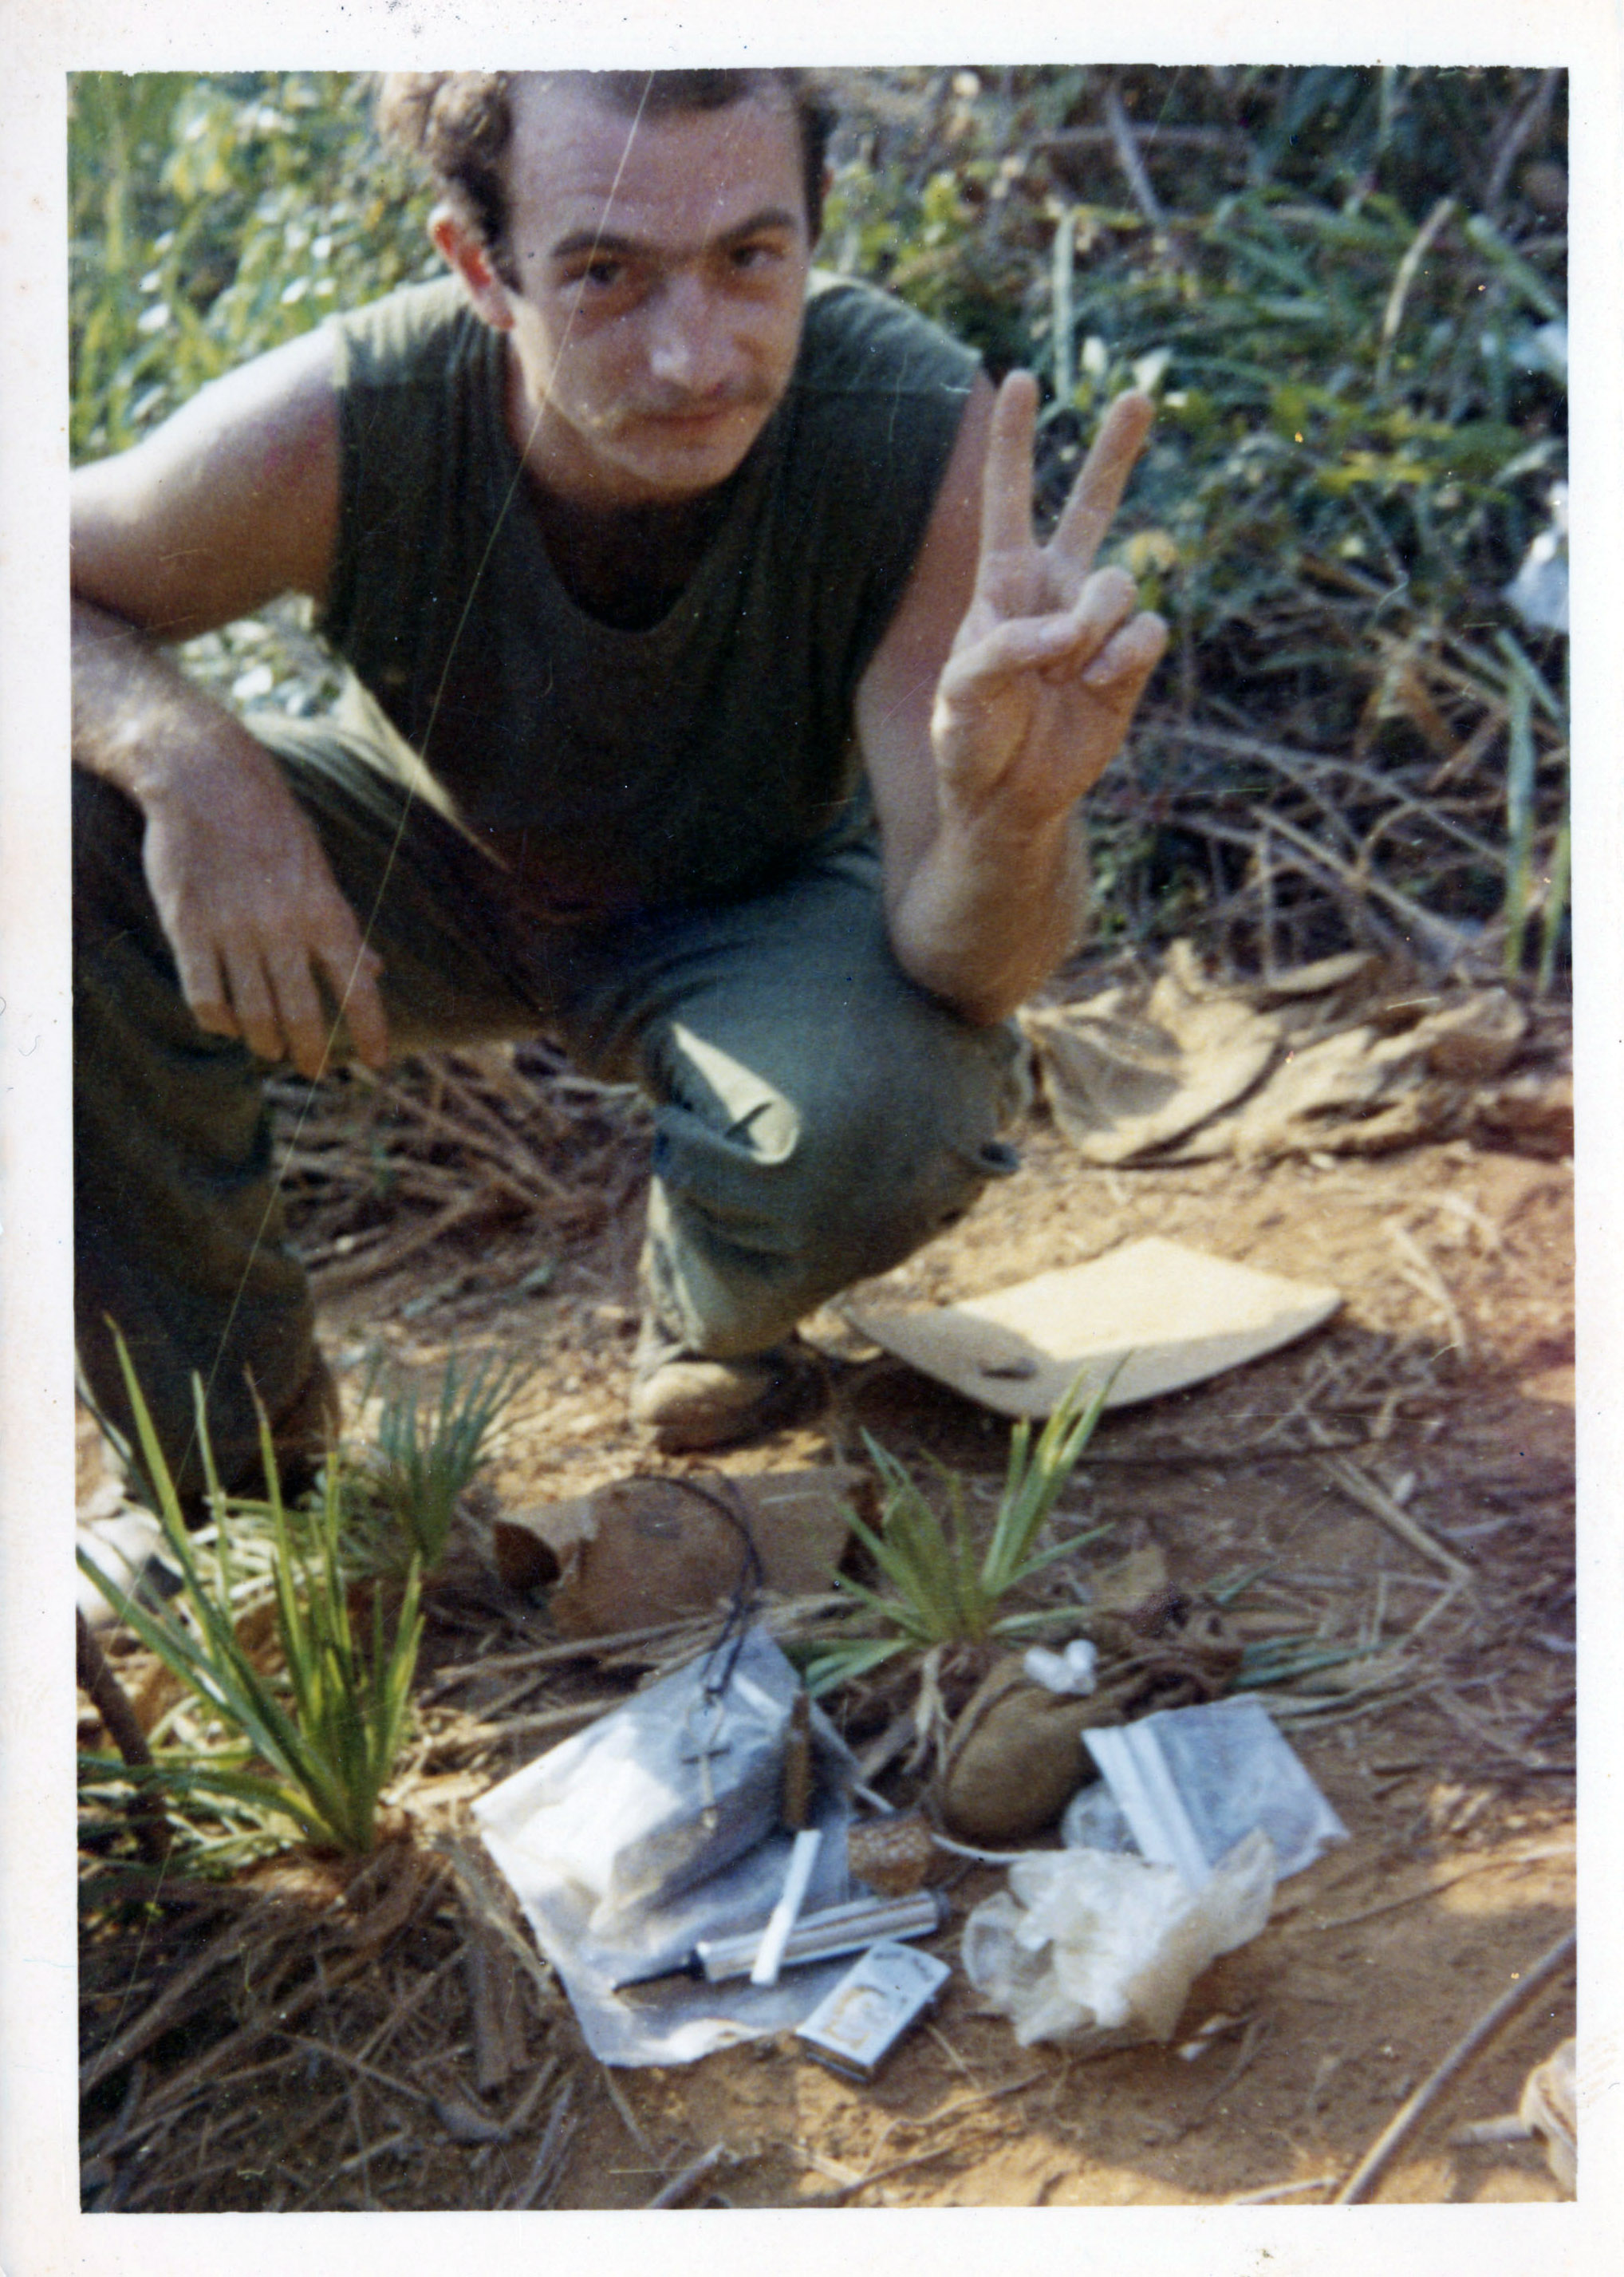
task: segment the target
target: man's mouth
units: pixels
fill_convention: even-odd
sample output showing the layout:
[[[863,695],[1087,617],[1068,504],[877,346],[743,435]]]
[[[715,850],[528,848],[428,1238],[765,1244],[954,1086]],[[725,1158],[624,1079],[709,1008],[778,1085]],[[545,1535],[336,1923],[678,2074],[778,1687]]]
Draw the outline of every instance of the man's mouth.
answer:
[[[743,400],[731,398],[720,403],[674,409],[651,409],[642,415],[643,422],[673,432],[701,433],[710,430],[749,407]]]
[[[720,445],[746,420],[759,426],[773,409],[773,399],[760,391],[737,391],[717,400],[673,404],[635,401],[623,404],[591,423],[603,441],[629,441],[640,435],[649,444],[702,449]]]
[[[641,403],[634,407],[628,423],[656,427],[675,433],[689,432],[698,436],[739,416],[755,415],[770,408],[770,398],[760,389],[740,388],[714,398]]]

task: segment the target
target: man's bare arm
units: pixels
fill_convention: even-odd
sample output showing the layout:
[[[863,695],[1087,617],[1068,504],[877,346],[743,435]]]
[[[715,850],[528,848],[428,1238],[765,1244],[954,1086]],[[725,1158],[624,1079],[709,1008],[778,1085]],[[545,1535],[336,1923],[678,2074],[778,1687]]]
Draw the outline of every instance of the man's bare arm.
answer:
[[[342,1006],[358,1051],[377,1065],[387,1049],[376,958],[364,946],[314,834],[269,755],[230,712],[184,679],[159,645],[216,627],[288,590],[324,595],[335,543],[338,490],[338,436],[329,342],[312,334],[215,385],[135,450],[80,470],[72,484],[74,758],[133,797],[146,816],[146,872],[189,1005],[206,1031],[242,1037],[256,1054],[315,1073],[327,1054],[330,1027],[315,980]]]
[[[163,641],[181,641],[244,615],[285,591],[324,598],[336,536],[338,498],[338,439],[330,340],[319,331],[307,333],[214,383],[133,449],[77,469],[72,484],[73,590]]]
[[[1124,399],[1112,411],[1049,546],[1036,546],[1029,524],[1034,383],[1017,374],[998,395],[980,382],[966,414],[914,575],[859,694],[858,724],[883,829],[888,921],[899,958],[913,977],[977,1022],[1001,1018],[1056,967],[1077,937],[1087,884],[1075,808],[1116,751],[1166,636],[1158,619],[1136,613],[1133,583],[1118,570],[1093,573],[1092,563],[1150,423],[1143,398]]]

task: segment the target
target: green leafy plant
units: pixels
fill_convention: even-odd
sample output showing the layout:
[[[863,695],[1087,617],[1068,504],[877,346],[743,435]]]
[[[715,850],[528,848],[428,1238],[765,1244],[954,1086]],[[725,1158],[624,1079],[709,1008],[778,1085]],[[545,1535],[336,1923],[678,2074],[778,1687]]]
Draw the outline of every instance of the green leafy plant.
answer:
[[[443,268],[426,240],[429,185],[374,134],[366,80],[339,72],[126,73],[87,72],[69,77],[71,446],[77,457],[124,449],[222,371],[311,327],[326,315]]]
[[[1252,68],[1226,73],[1101,68],[858,74],[847,95],[864,126],[836,175],[824,255],[937,315],[999,363],[1028,362],[1051,387],[1037,446],[1040,514],[1057,511],[1107,402],[1129,385],[1157,396],[1160,416],[1107,548],[1172,625],[1172,641],[1125,758],[1088,804],[1100,934],[1165,939],[1215,921],[1242,964],[1269,964],[1425,933],[1444,963],[1476,941],[1548,987],[1567,946],[1567,711],[1535,701],[1529,735],[1517,738],[1518,681],[1503,668],[1503,636],[1522,630],[1509,588],[1566,470],[1565,95],[1559,73]],[[1534,668],[1559,690],[1564,636],[1535,634]],[[1137,143],[1139,174],[1124,166],[1125,132]],[[1306,753],[1310,783],[1286,771]]]
[[[269,1424],[262,1414],[260,1433],[269,1497],[262,1505],[227,1496],[219,1485],[200,1384],[195,1386],[199,1438],[217,1533],[214,1586],[185,1524],[174,1484],[123,1339],[118,1354],[171,1559],[182,1577],[178,1596],[156,1611],[124,1594],[82,1549],[78,1561],[140,1639],[212,1714],[226,1738],[220,1747],[156,1755],[150,1778],[184,1796],[213,1794],[290,1819],[309,1839],[361,1854],[375,1847],[378,1796],[391,1775],[406,1726],[421,1631],[419,1562],[414,1557],[391,1620],[381,1589],[372,1588],[368,1612],[360,1617],[341,1549],[344,1512],[340,1465],[330,1461],[315,1508],[291,1512],[283,1500]],[[239,1631],[230,1534],[236,1519],[268,1522],[271,1543],[270,1578],[282,1668],[275,1676],[262,1672]]]
[[[85,72],[68,76],[70,450],[76,462],[129,448],[224,371],[398,286],[444,272],[425,234],[432,193],[419,171],[375,134],[368,75],[319,72],[191,73]],[[285,596],[251,617],[200,636],[179,651],[190,674],[223,699],[307,711],[337,699],[342,682],[308,627],[307,604]]]
[[[884,1501],[877,1532],[852,1514],[852,1528],[891,1587],[880,1591],[841,1575],[838,1586],[861,1607],[862,1632],[839,1636],[816,1653],[806,1670],[808,1687],[816,1694],[868,1672],[906,1649],[979,1642],[1047,1625],[1070,1611],[1001,1611],[1007,1597],[1052,1563],[1107,1531],[1104,1527],[1040,1550],[1037,1540],[1098,1421],[1116,1373],[1090,1388],[1087,1370],[1068,1389],[1032,1446],[1030,1419],[1022,1418],[1013,1429],[1006,1481],[990,1537],[978,1555],[965,1504],[964,1480],[945,1472],[946,1525],[902,1463],[865,1433],[865,1443],[884,1485]]]
[[[399,1525],[409,1550],[429,1573],[443,1560],[459,1498],[488,1457],[491,1437],[502,1417],[533,1371],[528,1361],[503,1361],[489,1352],[465,1375],[454,1354],[447,1360],[436,1395],[427,1398],[414,1386],[398,1388],[384,1397],[372,1446],[362,1458],[360,1481],[365,1495]]]

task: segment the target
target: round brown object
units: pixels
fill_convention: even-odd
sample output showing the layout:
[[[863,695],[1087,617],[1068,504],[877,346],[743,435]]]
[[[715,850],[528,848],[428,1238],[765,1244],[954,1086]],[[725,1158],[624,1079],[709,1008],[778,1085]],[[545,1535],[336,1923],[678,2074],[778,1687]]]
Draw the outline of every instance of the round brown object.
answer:
[[[1019,1657],[1012,1657],[996,1666],[964,1710],[954,1732],[940,1787],[940,1808],[948,1830],[961,1839],[997,1847],[1025,1839],[1053,1823],[1079,1786],[1094,1775],[1081,1737],[1086,1726],[1120,1720],[1115,1709],[1097,1697],[1052,1694],[1027,1677]]]
[[[550,1607],[561,1636],[606,1635],[709,1611],[753,1579],[746,1507],[725,1481],[701,1489],[676,1477],[637,1476],[603,1488],[591,1497],[592,1534],[573,1559],[566,1556],[562,1577],[553,1591]]]

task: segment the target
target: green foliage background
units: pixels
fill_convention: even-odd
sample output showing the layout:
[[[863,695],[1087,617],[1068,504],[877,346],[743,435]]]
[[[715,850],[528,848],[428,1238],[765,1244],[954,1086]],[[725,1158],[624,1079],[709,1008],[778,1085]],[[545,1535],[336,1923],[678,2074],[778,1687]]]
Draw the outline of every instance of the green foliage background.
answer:
[[[1046,382],[1039,505],[1056,507],[1103,403],[1128,385],[1150,386],[1162,414],[1115,541],[1175,636],[1129,775],[1112,778],[1093,814],[1108,926],[1163,933],[1245,885],[1254,815],[1283,795],[1279,769],[1189,736],[1201,723],[1318,756],[1345,750],[1399,790],[1337,780],[1297,819],[1336,836],[1340,806],[1370,807],[1338,856],[1358,872],[1372,828],[1405,893],[1460,927],[1560,916],[1565,774],[1565,641],[1522,627],[1503,594],[1565,473],[1566,376],[1549,328],[1566,308],[1565,86],[1558,72],[1332,69],[1071,69],[834,73],[843,114],[822,258],[884,284],[981,348],[993,370],[1028,362]],[[212,377],[335,312],[438,269],[424,235],[429,191],[374,134],[368,82],[346,74],[88,75],[75,79],[71,110],[72,451],[81,458],[125,448]],[[325,687],[321,656],[287,610],[194,646],[192,663],[228,693],[309,708]],[[1465,748],[1442,819],[1421,773]],[[1311,923],[1296,947],[1335,945]]]
[[[1444,606],[1469,603],[1472,588],[1510,575],[1534,526],[1551,474],[1562,471],[1565,394],[1530,337],[1540,323],[1565,314],[1566,235],[1511,184],[1493,185],[1497,146],[1542,89],[1535,73],[1322,69],[1116,74],[1115,91],[1149,155],[1167,130],[1181,137],[1161,171],[1160,226],[1131,203],[1109,142],[1065,148],[1074,117],[1094,118],[1102,75],[1083,71],[962,75],[947,89],[932,143],[875,115],[861,156],[837,181],[828,233],[840,263],[875,277],[983,348],[993,366],[1030,361],[1051,385],[1051,417],[1090,417],[1122,387],[1149,382],[1164,405],[1158,443],[1135,494],[1177,538],[1186,580],[1171,599],[1210,632],[1232,603],[1296,572],[1305,549],[1378,564]],[[1383,324],[1406,255],[1439,199],[1453,209],[1408,282],[1391,338]],[[1069,225],[1071,326],[1057,333],[1056,250]],[[1559,90],[1552,88],[1538,147],[1565,152]]]
[[[353,75],[330,72],[219,75],[83,73],[72,81],[70,110],[72,446],[76,459],[125,450],[210,379],[323,319],[440,267],[423,233],[429,200],[422,182],[375,136],[366,85]]]

